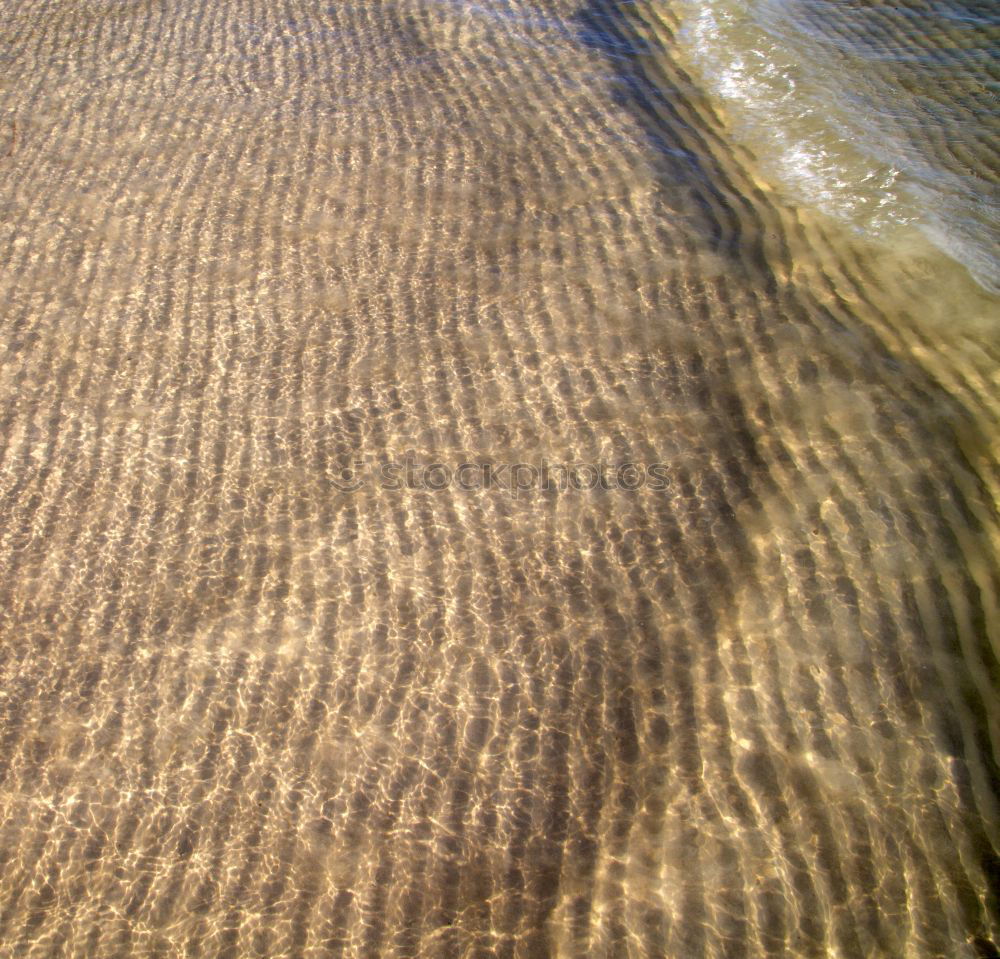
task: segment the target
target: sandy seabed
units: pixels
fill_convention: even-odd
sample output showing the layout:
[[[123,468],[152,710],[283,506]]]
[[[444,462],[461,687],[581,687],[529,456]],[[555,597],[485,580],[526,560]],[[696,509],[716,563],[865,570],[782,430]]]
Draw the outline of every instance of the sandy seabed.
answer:
[[[764,181],[676,54],[670,4],[264,0],[0,0],[0,398],[0,956],[134,957],[985,957],[998,955],[997,685],[997,347],[976,323],[996,302],[926,249],[879,250],[788,202]],[[409,454],[419,463],[666,465],[664,487],[502,490],[370,481]]]

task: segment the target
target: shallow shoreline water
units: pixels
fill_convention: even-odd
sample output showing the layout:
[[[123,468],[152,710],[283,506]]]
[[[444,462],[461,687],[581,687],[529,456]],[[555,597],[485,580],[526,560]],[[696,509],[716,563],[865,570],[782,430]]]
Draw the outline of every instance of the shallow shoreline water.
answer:
[[[985,289],[996,294],[1000,280],[1000,196],[998,192],[1000,125],[995,104],[1000,76],[996,69],[1000,18],[991,5],[976,0],[930,3],[866,4],[811,0],[716,0],[707,4],[682,2],[677,5],[679,18],[678,44],[703,88],[717,96],[732,135],[756,153],[756,161],[789,195],[794,205],[815,207],[888,246],[925,241],[962,263]]]
[[[986,957],[998,954],[997,680],[998,506],[996,297],[914,230],[890,243],[795,197],[695,68],[681,4],[382,2],[0,2],[0,119],[13,133],[0,167],[0,393],[0,956],[638,956]],[[573,481],[544,487],[540,464],[574,469]],[[482,483],[487,468],[525,487]]]

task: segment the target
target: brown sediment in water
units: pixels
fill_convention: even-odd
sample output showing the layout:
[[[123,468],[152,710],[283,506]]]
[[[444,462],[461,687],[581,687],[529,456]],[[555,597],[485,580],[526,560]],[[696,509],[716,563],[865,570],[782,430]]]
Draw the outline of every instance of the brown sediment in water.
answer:
[[[5,3],[0,112],[19,118],[19,146],[0,166],[3,331],[0,394],[0,956],[981,956],[997,951],[996,349],[974,323],[994,302],[923,251],[878,251],[777,200],[674,55],[668,8],[595,2],[484,6],[425,2],[56,2]],[[403,462],[409,450],[420,463],[664,464],[666,489],[541,491],[382,488],[377,464]],[[913,315],[960,301],[963,325]],[[360,489],[346,489],[342,472],[359,462]]]

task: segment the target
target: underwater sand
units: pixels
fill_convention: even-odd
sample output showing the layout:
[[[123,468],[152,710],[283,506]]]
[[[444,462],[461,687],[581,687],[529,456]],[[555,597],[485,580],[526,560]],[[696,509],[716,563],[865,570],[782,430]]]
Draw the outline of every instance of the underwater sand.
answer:
[[[945,26],[906,32],[877,4],[757,4],[758,23],[732,2],[361,0],[0,0],[0,957],[17,957],[853,957],[981,959],[998,953],[999,347],[990,110],[990,7],[976,24],[916,0],[901,8]],[[460,465],[601,468],[619,483],[542,488],[462,487]],[[882,51],[871,71],[766,32],[826,24],[852,51]],[[927,50],[969,50],[974,75],[919,72]],[[866,78],[867,112],[851,115],[853,69]],[[770,82],[801,105],[748,86],[771,63]],[[386,471],[409,462],[420,481],[385,483]]]

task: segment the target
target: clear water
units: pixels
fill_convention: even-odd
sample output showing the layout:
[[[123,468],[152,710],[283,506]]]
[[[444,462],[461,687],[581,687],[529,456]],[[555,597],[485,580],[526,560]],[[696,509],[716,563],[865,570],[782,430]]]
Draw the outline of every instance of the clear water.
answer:
[[[1000,426],[990,8],[918,5],[539,0],[0,0],[0,957],[345,957],[983,959],[1000,948],[1000,658]]]
[[[1000,124],[996,103],[1000,90],[1000,11],[989,1],[878,3],[831,0],[710,0],[706,3],[680,3],[683,26],[678,35],[707,88],[720,98],[734,134],[753,149],[762,167],[799,202],[813,204],[887,243],[907,242],[905,226],[918,227],[936,246],[965,265],[983,286],[996,293],[1000,280]]]

